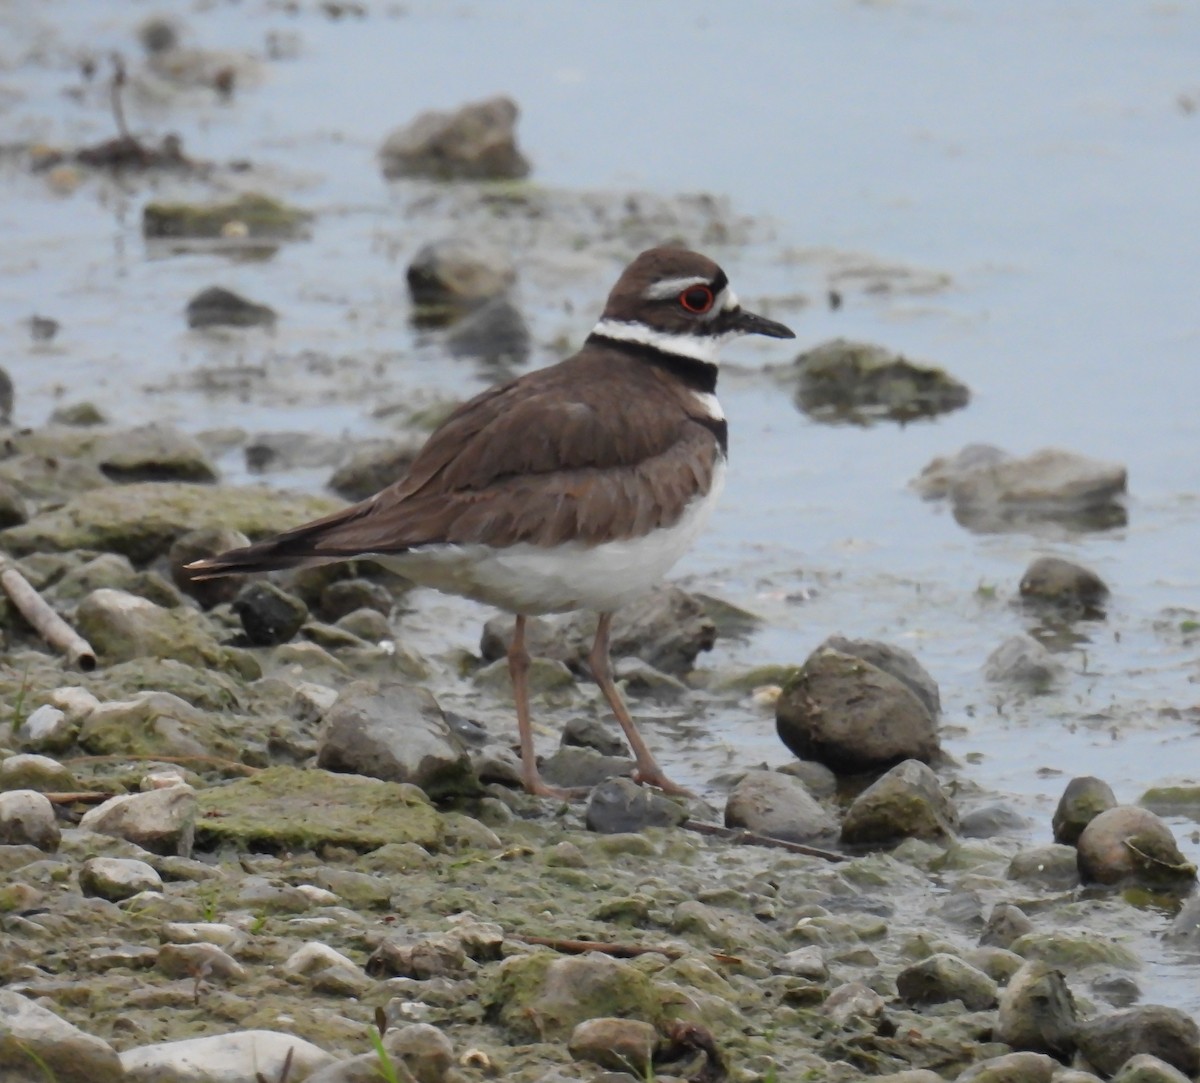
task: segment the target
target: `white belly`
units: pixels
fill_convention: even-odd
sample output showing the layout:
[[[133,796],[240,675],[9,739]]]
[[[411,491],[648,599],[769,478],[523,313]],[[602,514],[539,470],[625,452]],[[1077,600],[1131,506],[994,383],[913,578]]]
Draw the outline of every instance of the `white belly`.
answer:
[[[373,559],[422,585],[480,601],[511,612],[533,615],[582,609],[610,612],[629,602],[658,582],[686,551],[705,526],[723,488],[725,463],[717,462],[709,492],[691,504],[676,524],[644,536],[590,546],[574,542],[548,549],[523,543],[499,550],[481,545],[432,547]]]

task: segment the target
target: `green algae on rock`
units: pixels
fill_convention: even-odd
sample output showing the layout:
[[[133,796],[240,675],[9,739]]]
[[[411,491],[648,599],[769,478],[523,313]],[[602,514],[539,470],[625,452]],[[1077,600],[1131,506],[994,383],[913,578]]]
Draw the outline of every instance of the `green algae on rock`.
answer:
[[[118,552],[141,564],[165,552],[174,540],[191,530],[219,526],[239,530],[252,539],[264,537],[336,510],[342,502],[320,496],[286,493],[260,486],[234,488],[177,482],[149,482],[120,486],[109,486],[80,493],[64,505],[38,515],[27,522],[0,532],[0,545],[13,555],[81,549]]]
[[[142,231],[146,238],[270,239],[274,240],[301,239],[307,235],[307,227],[313,216],[309,212],[288,206],[280,201],[260,194],[246,193],[229,202],[204,204],[158,201],[149,203],[143,208]]]
[[[202,848],[232,843],[243,849],[289,850],[331,844],[369,851],[389,843],[412,842],[426,848],[437,848],[442,838],[442,819],[416,787],[320,770],[276,766],[249,778],[201,791],[198,796],[197,847]]]

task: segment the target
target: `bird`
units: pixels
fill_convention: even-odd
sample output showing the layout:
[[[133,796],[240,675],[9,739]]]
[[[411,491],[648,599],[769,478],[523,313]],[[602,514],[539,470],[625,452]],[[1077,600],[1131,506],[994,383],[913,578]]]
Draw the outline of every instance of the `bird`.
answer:
[[[590,673],[623,731],[635,758],[632,779],[671,794],[691,794],[667,777],[639,732],[613,680],[609,639],[615,611],[652,588],[689,548],[707,522],[724,486],[729,426],[716,395],[719,347],[742,334],[794,339],[789,327],[743,308],[722,269],[708,257],[682,247],[659,246],[640,253],[621,273],[582,348],[565,359],[484,391],[455,409],[429,437],[402,477],[368,499],[264,540],[190,563],[184,570],[195,580],[369,558],[421,585],[497,607],[515,616],[507,660],[518,727],[523,787],[531,794],[567,799],[578,795],[546,783],[538,770],[530,718],[526,624],[529,617],[583,610],[597,613],[596,633],[588,657]]]

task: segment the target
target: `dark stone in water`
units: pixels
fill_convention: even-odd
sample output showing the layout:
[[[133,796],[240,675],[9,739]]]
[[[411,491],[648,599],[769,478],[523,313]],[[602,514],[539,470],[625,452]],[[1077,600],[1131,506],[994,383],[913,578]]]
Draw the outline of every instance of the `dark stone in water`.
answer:
[[[233,606],[239,617],[248,640],[255,646],[272,646],[290,641],[308,618],[308,608],[302,600],[284,591],[269,581],[259,580],[244,585],[233,602]]]
[[[1075,845],[1086,827],[1099,814],[1117,806],[1118,802],[1110,786],[1102,780],[1091,776],[1082,776],[1073,779],[1069,782],[1054,813],[1052,822],[1055,841],[1068,845]]]
[[[1030,564],[1019,585],[1020,595],[1025,602],[1040,609],[1048,608],[1069,619],[1086,618],[1095,619],[1103,616],[1104,606],[1109,594],[1109,589],[1102,579],[1092,570],[1062,558],[1048,556],[1039,558]]]
[[[252,302],[225,288],[215,286],[202,291],[190,300],[186,309],[188,326],[193,329],[220,326],[242,327],[273,326],[277,318],[275,311],[268,306]]]
[[[639,786],[630,779],[614,778],[602,783],[594,788],[589,796],[585,813],[585,821],[588,829],[597,833],[610,834],[634,832],[653,826],[676,826],[688,818],[687,808],[647,788]]]
[[[1191,1078],[1200,1073],[1200,1029],[1192,1018],[1181,1010],[1161,1005],[1145,1005],[1087,1021],[1080,1025],[1078,1032],[1078,1048],[1091,1065],[1105,1077],[1111,1076],[1131,1057],[1138,1054],[1151,1054],[1173,1066]]]

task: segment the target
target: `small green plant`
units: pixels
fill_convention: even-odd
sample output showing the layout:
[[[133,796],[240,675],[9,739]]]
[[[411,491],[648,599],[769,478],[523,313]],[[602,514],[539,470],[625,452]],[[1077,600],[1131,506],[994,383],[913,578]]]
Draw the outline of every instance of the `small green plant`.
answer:
[[[202,918],[204,922],[211,923],[215,921],[218,914],[218,894],[216,888],[212,888],[201,893],[200,897],[202,905]]]
[[[388,1083],[401,1083],[400,1078],[397,1073],[395,1065],[383,1044],[383,1035],[377,1028],[372,1028],[369,1032],[370,1040],[379,1062],[376,1069],[380,1077]]]
[[[11,723],[12,733],[16,733],[24,723],[29,714],[26,708],[26,700],[29,689],[29,667],[27,664],[22,674],[22,679],[13,704]]]
[[[252,935],[257,935],[261,933],[265,927],[268,919],[268,914],[264,911],[257,914],[248,929]]]

